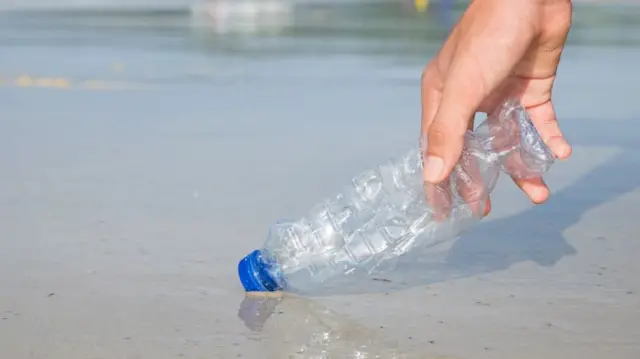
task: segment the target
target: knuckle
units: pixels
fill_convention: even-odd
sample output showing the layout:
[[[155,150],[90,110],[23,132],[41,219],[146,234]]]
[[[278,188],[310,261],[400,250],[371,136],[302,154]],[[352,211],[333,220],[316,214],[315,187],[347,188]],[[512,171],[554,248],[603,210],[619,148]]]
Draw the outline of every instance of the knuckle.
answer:
[[[430,148],[437,147],[441,147],[446,146],[447,142],[448,134],[447,136],[448,131],[444,128],[442,126],[438,126],[434,124],[429,128],[427,133],[428,135],[428,144]]]
[[[430,149],[433,148],[443,149],[451,147],[462,149],[462,145],[464,141],[464,131],[460,131],[454,126],[448,125],[444,125],[434,122],[427,131],[427,144]]]
[[[439,75],[436,67],[434,62],[430,62],[423,70],[421,76],[421,82],[422,86],[433,85],[434,85],[435,80],[438,79]]]
[[[457,127],[450,124],[446,125],[434,123],[427,131],[427,154],[432,154],[442,158],[446,161],[452,161],[457,162],[460,158],[464,145],[464,131],[458,131]]]

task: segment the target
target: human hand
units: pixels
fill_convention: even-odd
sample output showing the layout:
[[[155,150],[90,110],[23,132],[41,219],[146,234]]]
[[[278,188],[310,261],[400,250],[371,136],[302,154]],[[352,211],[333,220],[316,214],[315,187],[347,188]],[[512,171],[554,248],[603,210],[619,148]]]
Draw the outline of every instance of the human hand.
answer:
[[[450,210],[451,198],[449,178],[462,153],[466,131],[473,128],[473,119],[476,112],[490,113],[509,97],[517,98],[527,110],[542,139],[558,159],[567,159],[572,152],[558,125],[551,97],[552,89],[561,55],[571,25],[572,5],[570,0],[474,0],[469,6],[434,59],[425,68],[422,79],[422,135],[427,138],[427,146],[424,154],[424,169],[425,191],[428,199],[441,217]],[[542,203],[549,198],[549,190],[542,177],[523,179],[513,179],[523,192],[535,203]],[[489,198],[476,188],[467,186],[458,186],[461,197],[483,216],[488,214],[491,206]],[[453,177],[473,177],[476,172],[472,167]],[[470,183],[483,183],[479,181],[466,181]]]

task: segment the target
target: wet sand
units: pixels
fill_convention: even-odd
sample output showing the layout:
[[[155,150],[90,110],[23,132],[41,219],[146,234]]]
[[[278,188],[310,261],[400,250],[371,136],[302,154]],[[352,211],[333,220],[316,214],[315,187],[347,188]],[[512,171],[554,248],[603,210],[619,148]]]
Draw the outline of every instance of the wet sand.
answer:
[[[443,262],[406,263],[398,274],[357,289],[362,293],[315,298],[246,300],[236,276],[236,261],[262,242],[271,221],[300,215],[313,203],[340,188],[351,176],[414,143],[419,125],[418,83],[421,63],[433,53],[426,47],[423,55],[373,56],[368,53],[328,53],[251,56],[228,52],[177,52],[169,35],[162,40],[165,47],[153,48],[153,35],[139,47],[106,37],[96,46],[29,41],[23,47],[2,42],[0,64],[0,169],[0,353],[3,358],[313,358],[324,352],[334,357],[427,358],[583,358],[637,358],[640,353],[640,246],[636,211],[640,209],[640,154],[636,137],[640,126],[640,103],[637,99],[639,49],[635,47],[574,45],[567,48],[554,96],[561,123],[575,151],[570,161],[556,164],[547,178],[554,195],[548,203],[534,207],[504,177],[499,183],[491,216],[452,244]],[[25,74],[33,78],[66,77],[68,86],[38,86],[14,81]],[[76,84],[95,81],[124,84],[129,87],[87,89]],[[407,277],[417,285],[403,285]]]

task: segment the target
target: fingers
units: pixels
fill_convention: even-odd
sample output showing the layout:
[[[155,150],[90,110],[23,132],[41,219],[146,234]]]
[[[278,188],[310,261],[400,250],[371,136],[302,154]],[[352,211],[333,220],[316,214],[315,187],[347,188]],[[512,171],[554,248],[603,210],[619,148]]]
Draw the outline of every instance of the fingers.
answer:
[[[534,203],[539,204],[545,202],[549,196],[549,189],[541,177],[527,177],[529,176],[516,177],[512,176],[511,178],[516,184],[527,196]],[[527,172],[527,165],[522,157],[519,153],[515,153],[509,157],[502,163],[507,173],[519,174],[520,175]]]
[[[434,122],[440,107],[443,89],[436,63],[432,62],[424,71],[422,81],[422,132],[426,140],[426,146],[423,150],[424,189],[426,198],[433,212],[435,220],[442,221],[447,218],[454,205],[469,205],[474,216],[483,217],[490,206],[488,197],[485,193],[477,159],[467,156],[450,178],[453,168],[460,158],[464,144],[464,137],[467,130],[472,130],[475,110],[471,110],[465,120],[456,122],[448,121]],[[430,181],[427,177],[430,171],[433,172],[434,159],[427,156],[435,154],[444,157],[448,154],[452,154],[449,159],[451,164],[449,169],[445,169],[441,176]],[[457,203],[452,192],[452,181],[454,190],[465,203]],[[457,134],[457,139],[453,136],[454,141],[450,140],[452,134]],[[435,163],[435,165],[444,168],[441,164]],[[441,168],[435,171],[443,171]]]
[[[513,178],[514,181],[519,188],[529,197],[532,202],[536,204],[540,204],[544,202],[549,198],[550,192],[546,184],[542,178],[538,176],[538,178],[521,179]]]
[[[562,160],[566,159],[571,155],[572,149],[565,139],[558,124],[552,103],[549,101],[541,105],[533,107],[527,110],[538,132],[545,143],[557,158]],[[522,179],[512,178],[516,184],[530,199],[534,203],[539,204],[544,202],[549,198],[550,192],[548,187],[540,176],[536,178]],[[507,166],[523,166],[523,164],[513,163]],[[514,156],[512,156],[514,161],[518,159]]]
[[[435,185],[428,182],[424,183],[425,196],[433,212],[434,219],[440,222],[446,220],[454,208],[458,206],[468,206],[473,217],[481,218],[488,215],[491,207],[488,190],[485,185],[481,175],[480,165],[476,157],[469,153],[463,153],[463,158],[454,169],[451,176],[438,184]],[[454,190],[458,197],[454,197]]]
[[[463,151],[459,162],[454,168],[452,175],[436,185],[428,182],[424,182],[424,186],[426,198],[433,212],[435,221],[445,221],[455,206],[468,206],[473,217],[481,218],[489,214],[490,208],[490,203],[488,190],[485,185],[479,160],[472,152],[467,151]],[[473,120],[470,118],[467,129],[471,130],[473,127]],[[455,191],[456,197],[452,191]]]
[[[567,159],[571,155],[572,149],[564,137],[561,131],[557,121],[554,108],[552,102],[548,101],[541,105],[530,108],[526,111],[529,113],[531,119],[542,139],[551,150],[556,157],[561,160]]]
[[[489,194],[484,182],[480,165],[478,158],[469,152],[463,151],[461,159],[453,171],[453,178],[455,179],[456,189],[460,197],[464,201],[464,205],[468,206],[473,216],[481,218],[488,214],[487,210],[489,199]]]

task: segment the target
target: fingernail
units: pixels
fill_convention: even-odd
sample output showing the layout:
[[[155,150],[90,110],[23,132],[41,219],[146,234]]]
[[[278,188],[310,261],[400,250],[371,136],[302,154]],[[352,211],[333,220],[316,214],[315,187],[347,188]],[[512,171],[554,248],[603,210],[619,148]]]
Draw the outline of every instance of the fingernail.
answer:
[[[443,159],[435,156],[428,156],[425,161],[423,171],[424,178],[427,182],[436,183],[440,177],[444,167],[444,163]]]

